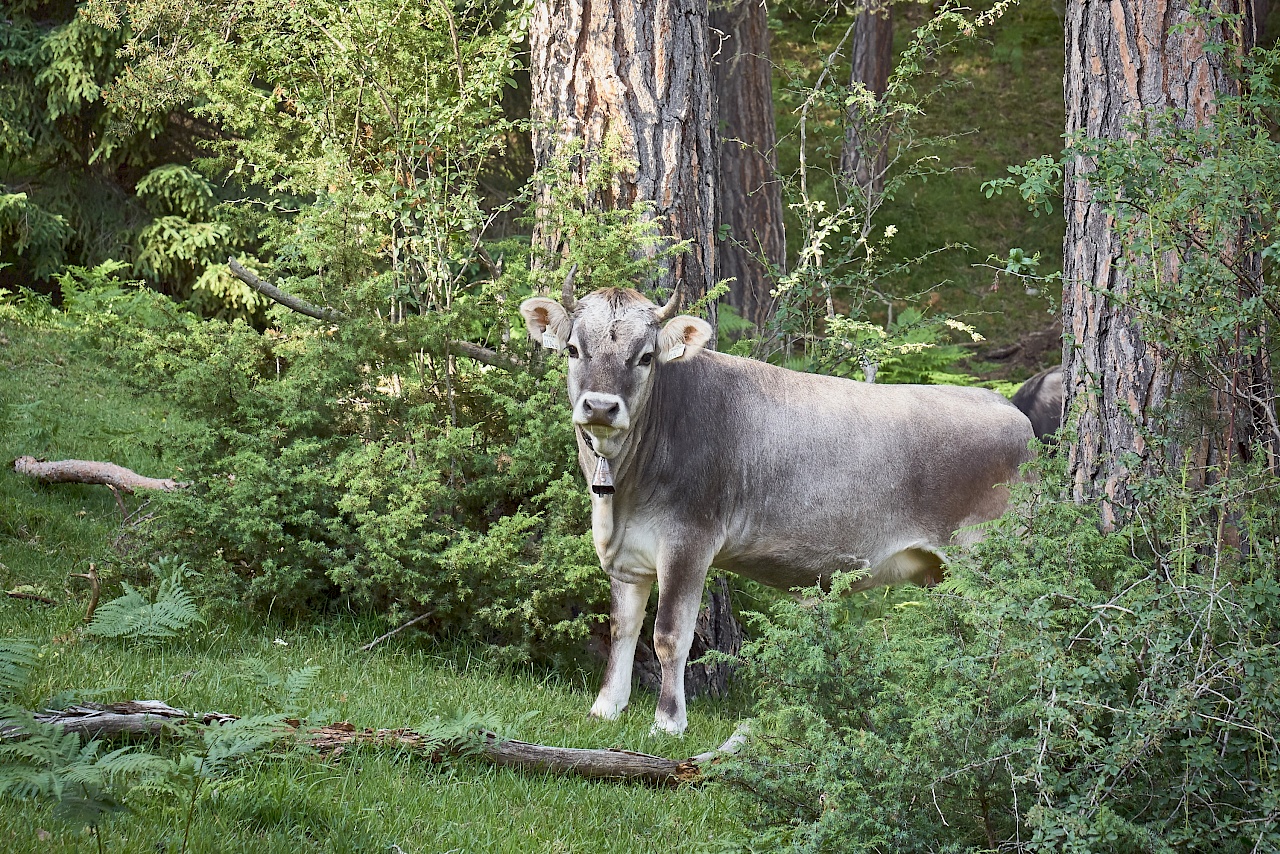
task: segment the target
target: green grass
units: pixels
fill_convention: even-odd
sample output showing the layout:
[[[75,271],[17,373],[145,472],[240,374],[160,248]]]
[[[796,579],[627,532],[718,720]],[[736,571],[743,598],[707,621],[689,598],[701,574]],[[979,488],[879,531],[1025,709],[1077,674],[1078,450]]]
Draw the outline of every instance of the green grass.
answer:
[[[737,724],[738,706],[705,701],[693,702],[686,738],[649,735],[655,697],[638,690],[632,708],[617,722],[592,721],[585,714],[599,680],[598,672],[495,668],[465,645],[436,643],[407,631],[367,654],[357,648],[385,629],[374,618],[330,617],[297,622],[205,604],[209,621],[182,638],[152,649],[92,639],[82,631],[87,589],[66,577],[95,562],[109,578],[104,596],[118,595],[117,577],[139,575],[116,502],[104,487],[36,484],[13,473],[7,462],[20,454],[114,460],[151,475],[180,475],[183,424],[165,401],[138,392],[77,335],[59,329],[36,329],[0,320],[0,413],[7,428],[0,437],[6,468],[0,475],[0,583],[57,599],[58,606],[0,597],[0,636],[30,638],[41,646],[40,660],[19,702],[30,708],[67,692],[100,702],[154,698],[187,710],[253,714],[274,710],[248,675],[250,658],[281,674],[310,665],[321,669],[306,704],[324,717],[370,727],[418,726],[464,713],[479,713],[500,733],[534,742],[579,747],[615,747],[682,758],[722,742]],[[436,765],[391,750],[361,749],[330,763],[313,756],[273,753],[256,757],[237,774],[201,792],[191,832],[192,851],[385,851],[396,844],[405,852],[470,851],[666,851],[717,848],[736,831],[734,795],[721,789],[689,786],[671,790],[510,771],[469,758]],[[170,796],[140,795],[130,800],[131,813],[111,817],[103,828],[106,851],[178,851],[185,807]],[[5,851],[91,851],[97,845],[84,829],[54,819],[50,805],[8,801],[0,809],[0,832]],[[153,748],[176,755],[180,743]]]

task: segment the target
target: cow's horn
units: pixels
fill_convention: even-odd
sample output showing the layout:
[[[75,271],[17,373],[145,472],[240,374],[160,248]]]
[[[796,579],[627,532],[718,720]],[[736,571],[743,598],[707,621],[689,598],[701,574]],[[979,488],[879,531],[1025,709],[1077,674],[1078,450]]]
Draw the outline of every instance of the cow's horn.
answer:
[[[570,269],[564,282],[562,288],[562,297],[561,302],[567,312],[572,313],[575,307],[574,288],[573,284],[578,265],[576,262]]]
[[[680,287],[678,283],[674,288],[670,299],[661,307],[655,311],[655,317],[657,321],[661,322],[666,320],[673,316],[678,309],[680,300]]]

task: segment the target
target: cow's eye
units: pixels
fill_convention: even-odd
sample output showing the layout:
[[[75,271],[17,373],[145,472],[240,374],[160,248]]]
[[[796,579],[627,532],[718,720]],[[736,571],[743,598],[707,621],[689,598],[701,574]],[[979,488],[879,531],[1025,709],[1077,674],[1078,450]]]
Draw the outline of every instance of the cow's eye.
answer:
[[[569,357],[575,359],[579,357],[579,352],[577,348],[573,345],[569,344],[566,349]]]
[[[653,353],[645,353],[639,358],[638,363],[639,366],[648,366],[652,363],[653,357]]]

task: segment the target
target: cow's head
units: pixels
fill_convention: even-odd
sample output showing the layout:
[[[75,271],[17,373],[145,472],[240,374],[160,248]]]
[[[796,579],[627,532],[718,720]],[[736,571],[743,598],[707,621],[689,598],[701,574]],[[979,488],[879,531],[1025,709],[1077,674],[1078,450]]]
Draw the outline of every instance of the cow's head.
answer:
[[[571,274],[564,287],[563,303],[542,296],[525,300],[520,308],[530,334],[546,347],[564,352],[568,358],[568,386],[575,424],[585,434],[596,454],[609,460],[619,454],[630,429],[648,399],[661,366],[674,361],[692,359],[712,336],[711,326],[700,318],[684,315],[673,317],[679,292],[662,308],[631,288],[602,288],[574,303]]]

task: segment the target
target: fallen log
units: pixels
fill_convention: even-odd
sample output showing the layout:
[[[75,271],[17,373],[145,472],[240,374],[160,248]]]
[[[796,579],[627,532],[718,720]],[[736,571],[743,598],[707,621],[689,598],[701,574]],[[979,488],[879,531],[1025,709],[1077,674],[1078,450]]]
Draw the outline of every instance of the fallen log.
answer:
[[[183,488],[188,484],[165,478],[153,478],[140,475],[129,469],[112,463],[81,460],[42,461],[30,456],[22,456],[13,461],[13,468],[16,473],[31,477],[43,483],[79,483],[105,485],[131,494],[138,490],[174,491]]]
[[[477,730],[471,738],[441,739],[406,728],[390,729],[359,729],[346,721],[311,729],[298,729],[295,721],[290,723],[289,736],[320,753],[336,758],[354,745],[391,746],[413,752],[434,763],[449,757],[476,755],[496,765],[528,771],[566,773],[586,778],[671,786],[700,781],[704,765],[737,751],[745,742],[747,728],[742,724],[722,747],[680,761],[616,748],[602,749],[566,748],[502,738],[490,730]],[[193,714],[152,699],[107,705],[87,704],[36,713],[35,720],[92,738],[107,738],[125,735],[154,736],[162,733],[181,735],[179,724],[212,725],[237,720],[236,716],[214,712]],[[19,738],[24,734],[20,725],[0,723],[0,738]]]

